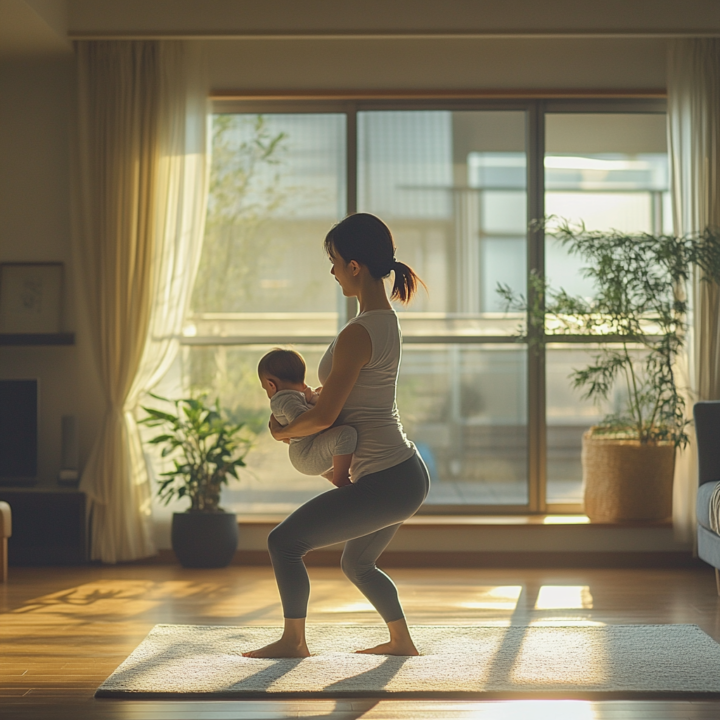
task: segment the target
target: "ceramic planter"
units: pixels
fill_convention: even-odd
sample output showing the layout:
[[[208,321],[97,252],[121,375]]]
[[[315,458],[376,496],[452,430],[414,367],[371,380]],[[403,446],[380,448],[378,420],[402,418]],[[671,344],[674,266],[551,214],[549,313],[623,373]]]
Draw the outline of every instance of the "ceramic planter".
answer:
[[[188,568],[220,568],[229,565],[237,549],[239,538],[237,519],[235,513],[219,512],[187,512],[173,514],[172,525],[172,547],[181,565]]]

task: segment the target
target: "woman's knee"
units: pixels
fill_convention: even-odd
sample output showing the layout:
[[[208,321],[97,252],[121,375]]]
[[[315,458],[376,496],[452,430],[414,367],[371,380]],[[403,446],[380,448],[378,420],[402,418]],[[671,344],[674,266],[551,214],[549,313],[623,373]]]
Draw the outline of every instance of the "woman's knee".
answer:
[[[357,557],[344,553],[341,558],[341,569],[348,579],[355,584],[361,583],[364,577],[372,573],[375,568],[375,563],[361,565],[358,561]]]
[[[270,531],[268,538],[268,549],[271,555],[296,555],[301,557],[308,551],[303,551],[303,545],[290,529],[281,523]]]

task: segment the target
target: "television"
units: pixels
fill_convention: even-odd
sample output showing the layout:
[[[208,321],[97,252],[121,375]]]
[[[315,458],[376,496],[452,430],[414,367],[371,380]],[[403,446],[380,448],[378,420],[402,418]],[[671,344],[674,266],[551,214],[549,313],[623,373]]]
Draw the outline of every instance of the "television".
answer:
[[[28,380],[0,380],[0,485],[34,485],[37,481],[38,415],[38,382],[34,379]]]

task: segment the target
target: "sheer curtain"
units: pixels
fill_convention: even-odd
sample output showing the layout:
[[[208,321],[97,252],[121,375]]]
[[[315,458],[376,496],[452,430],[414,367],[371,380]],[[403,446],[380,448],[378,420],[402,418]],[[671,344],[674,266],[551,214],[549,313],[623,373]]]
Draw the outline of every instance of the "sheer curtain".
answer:
[[[91,41],[76,43],[78,78],[77,166],[75,194],[76,225],[75,249],[94,353],[105,394],[106,412],[80,483],[89,500],[92,558],[111,563],[154,555],[151,521],[151,487],[134,413],[141,395],[160,379],[176,356],[183,318],[197,269],[203,235],[208,176],[207,157],[208,96],[199,49],[191,43],[176,41]]]
[[[698,232],[708,226],[720,228],[720,39],[673,40],[670,47],[668,67],[668,137],[675,232],[679,234]],[[700,282],[700,277],[694,277],[686,290],[690,297],[692,309],[685,356],[679,363],[679,375],[687,388],[687,410],[690,417],[694,401],[720,399],[720,288],[714,284]],[[687,541],[695,539],[695,505],[698,482],[694,434],[691,430],[691,442],[685,450],[678,453],[675,471],[673,518],[677,538]]]

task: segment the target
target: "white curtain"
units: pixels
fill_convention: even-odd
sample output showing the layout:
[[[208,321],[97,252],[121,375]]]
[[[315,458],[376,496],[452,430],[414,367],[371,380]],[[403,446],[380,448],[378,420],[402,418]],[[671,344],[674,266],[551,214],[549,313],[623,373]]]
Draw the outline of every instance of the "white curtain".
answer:
[[[151,489],[134,412],[143,393],[152,388],[168,369],[178,351],[178,339],[197,269],[203,236],[208,176],[207,149],[208,95],[200,52],[192,43],[177,41],[89,41],[76,43],[78,77],[77,160],[75,194],[75,251],[94,352],[105,394],[106,413],[80,483],[89,501],[92,558],[111,563],[142,558],[156,553],[152,539]]]
[[[680,234],[700,232],[708,226],[720,229],[720,39],[689,39],[672,41],[668,58],[668,138],[675,233]],[[685,355],[679,362],[678,375],[686,388],[687,416],[691,417],[693,403],[699,400],[720,400],[720,289],[717,285],[703,282],[695,275],[686,290],[692,308]],[[691,442],[685,450],[678,453],[675,471],[673,518],[676,536],[683,541],[695,541],[695,506],[698,483],[695,438],[691,428]]]

